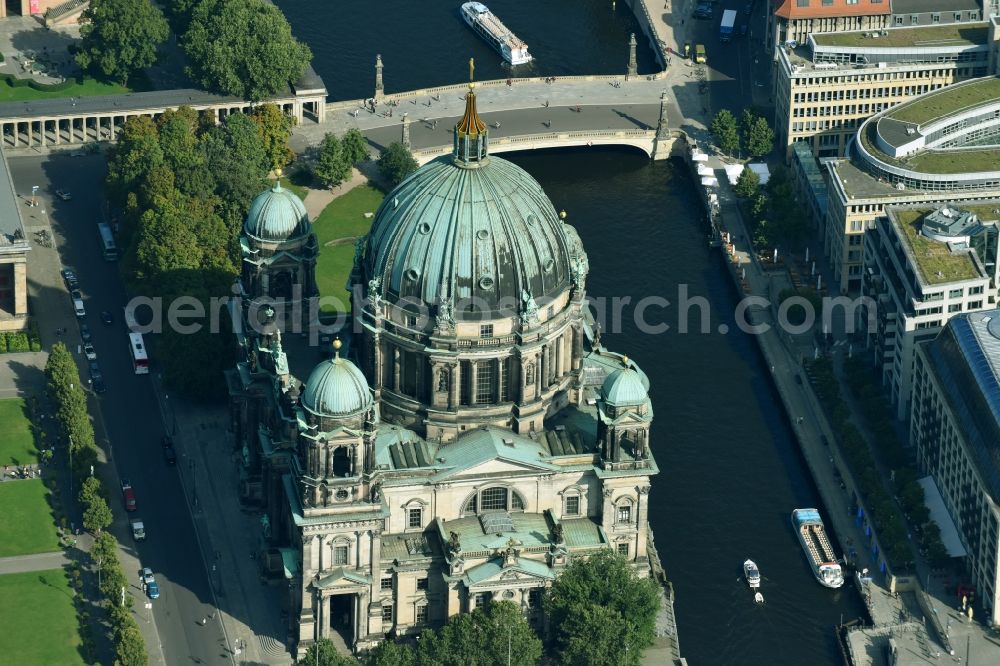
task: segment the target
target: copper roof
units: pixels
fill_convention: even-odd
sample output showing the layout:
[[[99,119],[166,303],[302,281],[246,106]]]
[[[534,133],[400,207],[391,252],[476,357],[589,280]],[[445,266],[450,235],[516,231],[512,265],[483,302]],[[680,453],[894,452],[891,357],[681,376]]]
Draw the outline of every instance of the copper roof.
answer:
[[[808,0],[808,6],[799,6],[799,0],[777,0],[777,8],[774,13],[776,16],[792,20],[860,16],[889,15],[892,11],[889,0],[883,0],[879,2],[872,0],[858,0],[856,4],[848,4],[847,0],[833,0],[830,5],[823,4],[822,0]]]
[[[476,96],[470,84],[470,91],[466,96],[466,106],[464,114],[456,126],[456,131],[460,134],[471,136],[477,136],[485,132],[487,126],[478,114],[476,106]]]

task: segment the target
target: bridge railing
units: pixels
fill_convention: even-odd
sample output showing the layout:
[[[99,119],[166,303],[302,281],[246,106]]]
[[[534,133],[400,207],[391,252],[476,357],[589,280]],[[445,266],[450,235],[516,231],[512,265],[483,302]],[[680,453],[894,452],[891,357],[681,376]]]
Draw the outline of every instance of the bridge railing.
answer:
[[[635,130],[584,130],[561,132],[550,132],[497,138],[490,141],[491,148],[497,149],[512,146],[552,142],[561,142],[577,144],[584,141],[597,141],[601,143],[611,143],[615,140],[620,140],[624,143],[639,140],[645,140],[652,141],[656,136],[656,130],[633,129]],[[450,152],[454,146],[450,143],[444,145],[413,150],[413,156],[419,161],[426,160]]]
[[[458,93],[463,94],[468,91],[468,83],[462,83],[390,93],[384,93],[379,102],[408,100],[416,97]],[[609,74],[605,75],[583,75],[561,76],[557,77],[558,82],[582,83],[600,81],[612,82],[625,80],[624,74]],[[327,103],[327,110],[331,111],[356,108],[363,105],[364,100],[346,100]],[[508,79],[475,81],[475,87],[479,89],[506,86]],[[516,77],[509,79],[512,85],[524,83],[545,83],[547,77]],[[662,77],[662,72],[640,76],[645,80],[657,80]]]

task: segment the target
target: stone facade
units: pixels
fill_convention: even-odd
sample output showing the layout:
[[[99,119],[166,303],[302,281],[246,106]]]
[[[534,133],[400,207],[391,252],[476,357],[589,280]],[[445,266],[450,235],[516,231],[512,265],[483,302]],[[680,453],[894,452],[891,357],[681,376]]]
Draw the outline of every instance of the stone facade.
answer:
[[[387,637],[411,635],[499,598],[519,603],[530,621],[543,630],[542,593],[572,558],[612,547],[646,576],[650,572],[651,535],[647,523],[650,478],[659,471],[648,448],[652,413],[647,378],[632,360],[604,349],[584,306],[587,261],[579,240],[527,173],[488,154],[488,134],[471,91],[466,116],[457,126],[454,161],[427,165],[387,196],[367,239],[359,244],[350,287],[365,300],[355,304],[355,334],[344,347],[336,340],[334,357],[317,365],[303,385],[289,372],[275,311],[264,306],[259,332],[247,326],[239,337],[240,362],[228,375],[233,421],[244,477],[243,498],[263,509],[261,562],[264,576],[288,587],[289,629],[301,655],[311,642],[338,632],[353,650],[366,650]],[[484,256],[515,257],[475,283],[485,292],[476,313],[461,302],[461,287],[471,281],[446,257],[463,256],[467,248],[453,239],[471,237]],[[490,217],[475,199],[462,196],[462,183],[486,182],[492,191],[539,193],[524,199],[500,197]],[[263,304],[270,266],[260,266],[258,279],[243,282],[245,322],[252,303]],[[401,294],[407,289],[435,299],[424,317]],[[441,203],[432,188],[456,192],[434,215],[427,208]],[[421,239],[442,239],[434,250],[406,251]],[[526,243],[552,249],[535,260],[526,256]],[[481,264],[478,275],[488,274],[492,265]],[[505,312],[504,295],[515,297]],[[524,223],[525,233],[509,232]]]

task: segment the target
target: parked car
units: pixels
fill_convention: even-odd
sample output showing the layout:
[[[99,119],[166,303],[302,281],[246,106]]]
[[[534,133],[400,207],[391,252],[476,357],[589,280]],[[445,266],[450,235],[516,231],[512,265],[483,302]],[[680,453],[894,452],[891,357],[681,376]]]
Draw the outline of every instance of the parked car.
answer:
[[[146,536],[143,521],[137,519],[131,521],[131,525],[132,533],[134,540],[139,541],[145,540]]]
[[[57,197],[64,201],[68,201],[72,199],[72,196],[70,192],[61,189],[57,189],[55,192]]]
[[[109,325],[113,323],[113,314],[109,311],[105,310],[100,313],[100,319],[105,325]]]
[[[83,350],[86,357],[89,361],[96,361],[97,357],[96,351],[91,343],[88,342],[83,345]]]
[[[99,394],[104,393],[106,389],[103,379],[103,375],[97,362],[95,361],[90,361],[88,365],[89,373],[92,387],[95,392]]]
[[[83,319],[86,315],[86,311],[82,299],[74,298],[72,300],[75,314],[78,319]]]
[[[79,287],[77,274],[71,269],[65,268],[61,270],[61,274],[68,289],[75,290]]]
[[[147,595],[152,599],[157,599],[160,594],[157,582],[150,568],[147,567],[142,569],[142,578],[146,588]]]
[[[79,327],[80,329],[80,334],[81,338],[84,343],[90,343],[92,340],[92,336],[88,325],[82,322]],[[89,360],[94,360],[93,358]]]
[[[125,479],[121,479],[121,491],[126,511],[131,512],[135,511],[137,508],[137,503],[134,490],[131,485],[129,480]]]
[[[173,446],[171,436],[165,435],[161,441],[161,446],[166,464],[171,465],[175,465],[177,459],[176,452]]]

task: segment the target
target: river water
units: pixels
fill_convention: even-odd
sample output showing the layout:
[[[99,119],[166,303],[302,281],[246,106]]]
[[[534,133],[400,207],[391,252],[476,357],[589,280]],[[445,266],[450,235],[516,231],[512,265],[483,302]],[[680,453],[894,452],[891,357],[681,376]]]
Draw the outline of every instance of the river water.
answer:
[[[710,304],[710,333],[699,333],[700,311],[692,311],[688,333],[678,332],[678,307],[653,307],[646,310],[646,322],[670,325],[663,335],[639,331],[634,318],[635,308],[626,306],[619,330],[605,331],[603,343],[634,358],[650,377],[654,410],[653,451],[661,471],[653,480],[650,519],[665,568],[677,591],[676,611],[683,655],[696,665],[841,664],[833,626],[862,614],[862,606],[854,590],[830,591],[815,583],[790,524],[790,510],[820,503],[754,341],[742,332],[718,333],[720,323],[735,331],[733,311],[738,300],[719,251],[708,247],[693,183],[679,161],[652,163],[641,154],[609,149],[507,154],[540,181],[558,210],[566,209],[590,256],[589,294],[593,297],[641,299],[652,294],[677,304],[681,285]],[[371,96],[376,52],[383,55],[387,91],[459,82],[467,75],[467,57],[477,58],[477,79],[505,76],[493,52],[457,17],[458,0],[424,0],[413,2],[352,3],[278,0],[298,36],[313,48],[315,69],[325,79],[332,100]],[[629,32],[638,32],[634,18],[621,1],[614,11],[606,0],[490,0],[489,7],[532,48],[538,74],[557,75],[623,71]],[[741,577],[741,563],[750,556],[761,568],[766,604],[757,606]],[[639,48],[640,72],[654,69],[652,52]]]

